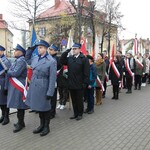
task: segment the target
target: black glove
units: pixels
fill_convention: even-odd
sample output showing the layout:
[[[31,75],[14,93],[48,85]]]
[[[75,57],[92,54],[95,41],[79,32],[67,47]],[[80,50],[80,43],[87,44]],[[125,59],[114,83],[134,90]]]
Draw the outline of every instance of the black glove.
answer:
[[[8,70],[5,70],[5,72],[6,74]]]
[[[3,94],[6,96],[8,95],[8,90],[4,90]]]
[[[71,51],[72,50],[70,49],[72,48],[68,49],[65,51],[69,53]]]
[[[47,100],[51,100],[52,98],[52,96],[48,96],[47,94],[46,99]]]
[[[27,51],[28,50],[34,50],[35,49],[37,45],[35,45],[31,47],[28,47]]]

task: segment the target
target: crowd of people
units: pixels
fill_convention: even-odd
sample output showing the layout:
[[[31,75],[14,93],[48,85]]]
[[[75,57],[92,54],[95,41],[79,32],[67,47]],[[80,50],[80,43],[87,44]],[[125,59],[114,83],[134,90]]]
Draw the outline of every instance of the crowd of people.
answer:
[[[81,51],[81,44],[75,42],[72,47],[68,49],[59,57],[57,55],[59,48],[53,44],[51,45],[47,42],[43,40],[37,40],[32,47],[30,47],[26,50],[18,43],[15,49],[14,55],[16,59],[14,63],[11,63],[4,53],[6,49],[0,45],[0,102],[1,114],[0,122],[3,126],[10,122],[9,115],[9,109],[13,108],[17,109],[17,116],[18,122],[14,124],[14,133],[21,131],[25,126],[24,118],[26,109],[30,109],[39,114],[40,124],[37,128],[33,130],[33,134],[40,134],[40,136],[46,136],[50,131],[50,120],[55,117],[57,109],[63,110],[66,106],[67,101],[71,97],[73,109],[73,114],[70,118],[78,121],[83,118],[83,113],[91,114],[94,113],[94,105],[102,105],[102,98],[105,98],[108,80],[110,80],[112,85],[112,100],[119,100],[119,91],[123,88],[127,89],[126,94],[132,94],[132,86],[134,86],[134,90],[141,90],[141,85],[145,86],[147,82],[150,84],[150,57],[147,53],[142,56],[140,53],[134,56],[133,57],[131,49],[128,51],[125,56],[119,51],[117,51],[113,58],[109,59],[107,55],[107,51],[100,52],[95,59],[90,55],[84,55]],[[32,75],[29,83],[29,69],[32,70]],[[38,55],[32,55],[36,48],[38,49]],[[84,109],[84,102],[88,103],[86,109]],[[57,103],[57,99],[59,99],[58,105]]]

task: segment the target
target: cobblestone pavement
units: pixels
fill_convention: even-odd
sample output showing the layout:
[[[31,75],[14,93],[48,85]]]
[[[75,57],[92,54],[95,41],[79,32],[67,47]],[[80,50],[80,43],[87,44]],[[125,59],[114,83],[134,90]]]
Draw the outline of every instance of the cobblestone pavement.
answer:
[[[58,110],[56,118],[53,119],[50,126],[51,130],[50,134],[44,137],[40,137],[40,135],[36,135],[32,134],[32,130],[39,125],[39,121],[38,114],[30,113],[27,109],[25,118],[26,128],[18,133],[13,133],[13,125],[16,121],[16,114],[10,114],[10,123],[5,126],[0,125],[0,150],[150,150],[150,85],[147,85],[147,87],[142,87],[142,91],[133,91],[133,94],[129,95],[125,94],[125,90],[121,91],[119,100],[111,100],[112,95],[111,91],[111,87],[108,88],[107,96],[103,100],[103,104],[100,106],[95,106],[95,113],[89,115],[85,113],[82,120],[78,121],[74,120],[70,120],[69,117],[72,116],[72,111],[68,109],[68,105],[65,110]]]

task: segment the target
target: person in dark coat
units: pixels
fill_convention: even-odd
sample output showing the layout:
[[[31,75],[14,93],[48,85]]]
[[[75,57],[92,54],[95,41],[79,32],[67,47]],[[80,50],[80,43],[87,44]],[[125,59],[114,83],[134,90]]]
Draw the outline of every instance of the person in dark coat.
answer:
[[[50,116],[51,108],[51,100],[53,96],[55,89],[55,85],[57,73],[57,64],[56,60],[52,58],[52,56],[48,54],[47,50],[49,46],[49,45],[46,41],[42,40],[37,40],[39,41],[36,41],[34,48],[29,48],[27,51],[26,58],[28,64],[31,65],[33,72],[27,95],[26,103],[31,109],[39,112],[40,124],[40,126],[34,130],[33,131],[34,134],[40,133],[40,136],[44,136],[48,134],[50,131],[49,127],[51,114]],[[38,52],[40,54],[31,58],[33,50],[38,46]]]
[[[72,117],[69,118],[72,119],[80,120],[82,119],[83,111],[83,92],[84,90],[87,86],[89,82],[90,68],[89,70],[90,66],[89,63],[88,58],[84,56],[81,52],[81,44],[75,43],[74,43],[71,49],[66,50],[61,56],[60,58],[60,62],[64,65],[67,65],[68,67],[68,87],[70,91],[73,106],[74,114]],[[68,55],[71,50],[72,50],[73,55],[68,56]]]
[[[64,65],[61,69],[58,76],[57,81],[58,88],[59,94],[59,103],[57,107],[57,109],[63,110],[65,107],[66,103],[69,98],[68,82],[68,67]]]
[[[119,99],[119,86],[121,82],[122,78],[123,69],[122,67],[121,60],[120,56],[116,55],[114,58],[114,62],[113,63],[115,64],[111,64],[109,74],[109,78],[111,81],[111,83],[113,87],[113,95],[112,99],[117,99],[115,100]],[[118,71],[118,75],[117,73]]]
[[[96,83],[97,75],[96,66],[94,62],[94,58],[92,56],[88,55],[87,56],[88,60],[89,58],[90,68],[90,80],[88,86],[86,90],[87,92],[86,91],[87,95],[87,110],[86,108],[85,113],[92,114],[94,111],[94,88],[96,87]]]
[[[58,47],[53,44],[48,48],[49,55],[50,54],[57,62],[57,71],[59,71],[61,69],[61,65],[60,65],[58,56],[57,55],[59,49],[58,48]],[[57,98],[57,82],[56,80],[55,87],[55,91],[53,96],[51,100],[51,119],[53,119],[54,118],[56,114],[56,110]],[[58,79],[59,74],[58,72],[57,76]]]
[[[103,55],[106,66],[106,71],[105,78],[103,83],[104,89],[102,96],[102,98],[105,98],[107,87],[107,83],[108,81],[107,80],[108,76],[107,78],[109,67],[110,62],[108,56],[107,55],[107,51],[103,51]]]
[[[22,86],[25,86],[26,77],[27,73],[27,68],[26,64],[25,57],[24,58],[26,52],[24,48],[18,44],[17,45],[15,49],[15,53],[14,54],[16,59],[14,63],[12,64],[7,73],[7,75],[9,79],[8,88],[7,105],[8,108],[13,108],[17,109],[17,114],[18,122],[13,126],[15,127],[13,131],[14,133],[18,132],[24,128],[25,126],[24,119],[25,111],[28,107],[23,101],[23,92],[17,87],[20,84],[22,84]],[[16,80],[15,84],[12,79],[14,79]],[[15,86],[16,84],[17,86]]]
[[[0,68],[3,70],[0,70],[0,106],[2,113],[2,115],[0,119],[0,123],[2,123],[2,125],[5,125],[9,123],[9,108],[7,108],[7,90],[5,90],[7,85],[6,86],[7,82],[7,71],[9,68],[11,64],[10,62],[4,54],[5,49],[4,47],[0,45]]]
[[[136,65],[135,59],[134,59],[132,54],[132,50],[129,50],[126,55],[126,57],[124,63],[124,68],[123,66],[124,70],[126,79],[126,84],[127,90],[126,94],[131,94],[132,92],[133,79],[134,77]],[[128,69],[127,67],[127,63],[129,67]]]

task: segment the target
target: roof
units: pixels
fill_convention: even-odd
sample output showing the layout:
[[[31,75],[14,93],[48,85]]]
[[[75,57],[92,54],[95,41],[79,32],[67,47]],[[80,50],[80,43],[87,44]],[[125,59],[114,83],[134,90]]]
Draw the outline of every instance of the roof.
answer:
[[[65,12],[67,14],[71,14],[75,13],[75,9],[73,7],[70,3],[71,2],[69,2],[65,0],[61,0],[58,6],[56,8],[56,5],[53,6],[48,9],[42,13],[36,18],[39,19],[40,19],[52,17],[59,16],[63,13]]]
[[[7,29],[8,28],[7,24],[4,20],[0,19],[0,29]]]

